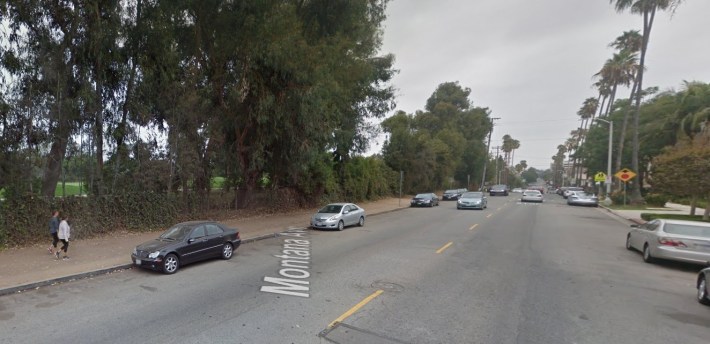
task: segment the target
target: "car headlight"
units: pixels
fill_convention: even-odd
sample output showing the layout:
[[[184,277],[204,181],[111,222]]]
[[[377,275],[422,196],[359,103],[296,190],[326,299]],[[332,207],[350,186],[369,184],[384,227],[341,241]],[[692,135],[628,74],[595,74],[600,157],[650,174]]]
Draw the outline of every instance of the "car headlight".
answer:
[[[428,199],[423,202],[427,203],[430,203],[431,201],[432,200]]]
[[[157,251],[150,253],[148,256],[148,258],[153,259],[157,258],[159,256],[160,252],[161,251]]]
[[[339,216],[337,215],[335,215],[330,217],[326,220],[329,221],[333,221],[337,220]]]

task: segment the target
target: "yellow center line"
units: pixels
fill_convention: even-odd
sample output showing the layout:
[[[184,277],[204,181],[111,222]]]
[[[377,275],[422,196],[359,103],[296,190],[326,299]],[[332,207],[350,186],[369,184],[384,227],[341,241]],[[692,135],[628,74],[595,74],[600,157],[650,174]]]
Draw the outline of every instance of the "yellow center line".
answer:
[[[453,242],[450,242],[448,243],[436,251],[437,254],[440,254],[441,253],[453,244]]]
[[[493,214],[489,214],[485,217],[490,218],[492,215],[493,217]]]
[[[356,305],[343,314],[328,325],[328,328],[331,328],[337,324],[343,322],[347,318],[356,312],[361,308],[378,296],[384,291],[382,290],[377,290],[372,294],[364,299]]]
[[[468,229],[471,230],[475,229],[478,225],[479,224],[475,224],[473,225]]]

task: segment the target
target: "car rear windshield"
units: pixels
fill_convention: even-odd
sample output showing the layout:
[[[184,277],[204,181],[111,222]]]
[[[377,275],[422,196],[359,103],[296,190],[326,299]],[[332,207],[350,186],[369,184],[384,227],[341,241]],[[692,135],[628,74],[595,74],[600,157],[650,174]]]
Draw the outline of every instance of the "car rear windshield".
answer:
[[[524,192],[524,195],[540,195],[541,193],[539,191],[535,190],[529,190]]]
[[[706,238],[710,238],[710,227],[706,226],[701,226],[682,224],[675,224],[667,223],[664,227],[663,231],[670,234],[676,234],[681,235],[701,237]]]
[[[342,209],[342,205],[328,205],[317,211],[320,213],[340,213],[341,209]]]

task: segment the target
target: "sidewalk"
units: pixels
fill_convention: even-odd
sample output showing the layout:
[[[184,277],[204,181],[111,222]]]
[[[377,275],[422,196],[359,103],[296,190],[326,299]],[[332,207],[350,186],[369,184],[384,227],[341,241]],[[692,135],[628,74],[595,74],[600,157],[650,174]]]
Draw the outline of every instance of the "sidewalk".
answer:
[[[10,249],[0,252],[0,296],[72,279],[77,279],[129,268],[132,264],[130,254],[136,245],[155,238],[162,232],[157,231],[144,233],[119,233],[114,236],[83,240],[71,241],[69,249],[70,260],[57,260],[46,250],[51,240],[48,235],[46,244],[16,249]],[[247,244],[256,240],[274,237],[291,226],[305,227],[309,226],[310,216],[318,209],[313,209],[268,216],[258,216],[240,219],[221,221],[228,226],[239,228],[242,244]],[[409,206],[409,199],[388,198],[382,200],[357,204],[366,210],[367,217],[401,209]]]
[[[665,208],[651,208],[643,210],[615,210],[599,205],[608,211],[622,218],[637,224],[642,224],[647,222],[641,218],[641,213],[653,213],[676,214],[690,214],[690,206],[680,204],[672,203],[666,203]],[[703,211],[700,208],[699,211]]]

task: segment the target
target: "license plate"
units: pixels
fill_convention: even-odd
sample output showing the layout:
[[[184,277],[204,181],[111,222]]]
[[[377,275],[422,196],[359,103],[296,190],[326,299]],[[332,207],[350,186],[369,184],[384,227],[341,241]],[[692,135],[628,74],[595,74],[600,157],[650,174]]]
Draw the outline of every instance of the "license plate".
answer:
[[[323,223],[317,222],[319,223],[316,223],[317,226],[323,226]]]
[[[136,259],[135,262],[136,265],[141,265],[141,260],[140,259]]]

